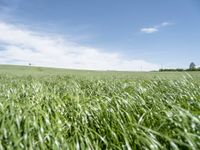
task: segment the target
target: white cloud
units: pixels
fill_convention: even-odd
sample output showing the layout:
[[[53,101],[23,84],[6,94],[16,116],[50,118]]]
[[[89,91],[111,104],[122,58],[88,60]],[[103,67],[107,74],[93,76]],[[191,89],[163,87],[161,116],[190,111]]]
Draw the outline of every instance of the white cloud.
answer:
[[[161,23],[161,26],[165,27],[166,26],[172,25],[173,23],[168,22],[165,22]]]
[[[150,27],[148,28],[143,28],[142,27],[141,32],[148,33],[153,33],[158,31],[158,29],[154,27]]]
[[[143,60],[129,60],[124,57],[119,53],[111,53],[100,50],[96,48],[83,46],[77,43],[61,37],[55,36],[51,36],[25,29],[16,25],[12,25],[4,22],[0,22],[0,43],[2,43],[4,50],[0,50],[0,63],[11,63],[26,65],[30,62],[34,65],[40,66],[55,67],[69,68],[80,69],[105,70],[131,70],[140,71],[142,67],[142,71],[155,70],[160,66],[148,62]]]
[[[140,30],[141,32],[149,34],[152,33],[158,32],[160,29],[161,28],[172,25],[174,24],[170,22],[162,22],[161,24],[153,26],[154,27],[141,28]]]

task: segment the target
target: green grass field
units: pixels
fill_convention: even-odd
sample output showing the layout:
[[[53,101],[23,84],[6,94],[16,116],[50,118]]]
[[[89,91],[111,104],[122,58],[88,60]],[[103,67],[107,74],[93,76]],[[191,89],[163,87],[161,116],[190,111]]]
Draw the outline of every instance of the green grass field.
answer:
[[[9,149],[78,149],[123,149],[127,150],[136,149],[149,149],[153,150],[164,149],[172,149],[176,150],[181,149],[188,149],[195,150],[200,149],[200,72],[125,72],[107,71],[103,72],[97,71],[85,71],[58,69],[35,67],[0,65],[0,150]]]

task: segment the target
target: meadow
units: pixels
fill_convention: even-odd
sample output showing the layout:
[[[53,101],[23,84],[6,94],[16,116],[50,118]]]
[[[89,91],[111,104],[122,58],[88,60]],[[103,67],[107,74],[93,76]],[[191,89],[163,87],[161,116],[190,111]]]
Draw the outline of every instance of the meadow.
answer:
[[[78,149],[104,149],[147,150],[172,149],[176,150],[183,149],[195,150],[200,149],[200,72],[127,72],[105,71],[94,71],[72,70],[59,69],[36,67],[0,65],[0,150],[9,149]]]

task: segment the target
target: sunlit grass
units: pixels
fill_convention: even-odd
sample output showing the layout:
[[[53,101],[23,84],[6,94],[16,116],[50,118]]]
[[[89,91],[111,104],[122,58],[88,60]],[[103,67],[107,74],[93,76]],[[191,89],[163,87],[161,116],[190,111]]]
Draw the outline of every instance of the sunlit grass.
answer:
[[[28,76],[0,75],[0,149],[96,149],[150,149],[154,150],[159,149],[200,149],[200,82],[188,76],[173,80],[154,78],[146,80],[142,79],[134,80],[125,76],[123,79],[108,77],[110,78],[99,78],[84,76],[63,75],[44,77],[42,79]]]

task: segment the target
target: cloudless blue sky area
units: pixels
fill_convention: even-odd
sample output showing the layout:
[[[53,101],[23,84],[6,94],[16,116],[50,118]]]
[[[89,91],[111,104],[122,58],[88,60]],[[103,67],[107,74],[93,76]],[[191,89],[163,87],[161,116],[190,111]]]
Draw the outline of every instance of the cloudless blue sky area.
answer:
[[[199,0],[0,0],[0,20],[1,20],[11,23],[21,24],[37,30],[43,31],[47,33],[58,34],[64,36],[69,37],[83,45],[95,47],[112,52],[119,52],[131,59],[143,59],[163,66],[164,67],[188,67],[191,60],[200,66],[200,4]],[[156,26],[160,26],[164,22],[172,23],[167,26],[160,27],[158,32],[150,33],[141,32],[141,28],[148,28]]]

